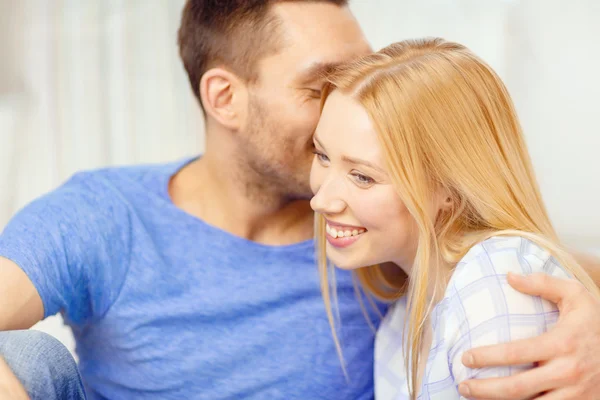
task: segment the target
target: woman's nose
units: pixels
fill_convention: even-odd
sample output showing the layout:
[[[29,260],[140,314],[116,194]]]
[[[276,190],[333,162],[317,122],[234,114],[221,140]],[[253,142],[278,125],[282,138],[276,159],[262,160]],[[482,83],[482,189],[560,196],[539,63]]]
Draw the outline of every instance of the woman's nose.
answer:
[[[340,213],[345,209],[346,205],[340,192],[335,190],[335,185],[331,181],[320,186],[311,200],[311,208],[315,211],[322,214],[333,214]]]

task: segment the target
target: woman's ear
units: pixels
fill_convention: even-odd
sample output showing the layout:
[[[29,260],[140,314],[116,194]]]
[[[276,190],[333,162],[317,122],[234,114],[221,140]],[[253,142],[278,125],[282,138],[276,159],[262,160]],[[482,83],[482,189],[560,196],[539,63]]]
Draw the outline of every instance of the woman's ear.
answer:
[[[199,88],[201,97],[201,101],[207,116],[213,119],[221,125],[231,130],[237,130],[242,126],[244,115],[246,109],[247,93],[247,89],[245,84],[239,77],[225,69],[221,68],[214,68],[207,71],[202,77]]]
[[[449,197],[446,197],[443,203],[443,207],[446,209],[452,208],[453,202],[452,198],[448,196]]]
[[[447,211],[453,208],[454,204],[454,198],[451,193],[449,189],[445,188],[439,188],[438,191],[438,204],[439,210],[443,211]]]

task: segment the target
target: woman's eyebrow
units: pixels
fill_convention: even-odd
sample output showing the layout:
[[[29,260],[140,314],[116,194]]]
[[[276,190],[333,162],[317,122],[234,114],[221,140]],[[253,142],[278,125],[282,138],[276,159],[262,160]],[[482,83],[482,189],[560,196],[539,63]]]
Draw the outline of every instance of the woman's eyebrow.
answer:
[[[381,168],[373,163],[369,162],[369,161],[344,155],[343,157],[342,155],[342,160],[348,163],[356,165],[364,165],[385,174],[385,171]],[[325,149],[325,147],[316,135],[313,136],[314,141],[322,148]]]

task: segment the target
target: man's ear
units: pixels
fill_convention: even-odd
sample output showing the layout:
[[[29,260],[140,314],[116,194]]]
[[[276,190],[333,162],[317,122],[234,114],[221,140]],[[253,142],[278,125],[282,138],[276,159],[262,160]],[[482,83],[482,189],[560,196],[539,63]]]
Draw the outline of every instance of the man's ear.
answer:
[[[223,68],[212,68],[202,76],[199,89],[203,106],[208,117],[212,117],[221,125],[232,130],[237,130],[242,126],[247,100],[247,89],[245,84],[239,77]]]

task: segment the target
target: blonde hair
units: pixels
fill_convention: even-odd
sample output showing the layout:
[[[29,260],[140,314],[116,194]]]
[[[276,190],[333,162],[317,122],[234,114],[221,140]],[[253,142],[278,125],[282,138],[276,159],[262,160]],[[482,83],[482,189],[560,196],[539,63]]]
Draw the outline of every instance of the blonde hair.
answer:
[[[588,275],[561,246],[544,205],[513,104],[503,83],[491,68],[462,45],[435,38],[403,41],[356,61],[339,67],[329,77],[323,93],[322,108],[330,92],[337,90],[356,99],[368,113],[378,135],[393,185],[419,227],[417,255],[409,277],[389,278],[379,265],[356,269],[356,277],[368,294],[382,300],[392,301],[408,293],[407,344],[410,356],[405,361],[409,377],[411,398],[416,398],[418,372],[425,324],[434,300],[427,294],[442,290],[445,282],[441,275],[442,265],[455,265],[473,245],[492,236],[515,235],[530,239],[546,249],[592,293],[600,298],[600,291]],[[325,224],[322,215],[317,215],[315,226],[322,291],[337,350],[344,365],[333,316],[329,275],[331,271],[325,252]],[[430,215],[427,204],[440,187],[450,194],[451,209],[438,215]]]

